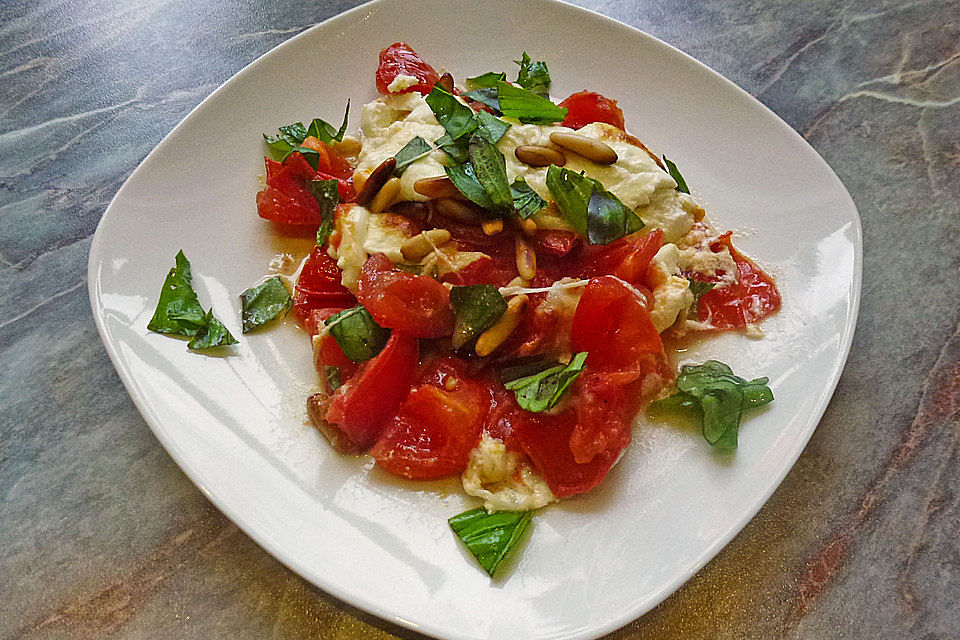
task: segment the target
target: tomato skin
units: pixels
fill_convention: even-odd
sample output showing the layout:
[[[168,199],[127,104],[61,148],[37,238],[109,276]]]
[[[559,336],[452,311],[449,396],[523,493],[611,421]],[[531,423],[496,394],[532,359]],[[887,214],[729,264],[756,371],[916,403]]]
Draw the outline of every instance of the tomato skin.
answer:
[[[728,249],[737,266],[738,278],[736,283],[715,287],[701,297],[698,304],[698,321],[709,322],[715,327],[722,330],[742,328],[748,324],[755,323],[777,312],[781,305],[781,296],[773,280],[749,259],[734,248],[731,241],[732,232],[727,232],[718,238],[711,246],[711,250],[718,251],[724,246]]]
[[[305,323],[314,309],[334,307],[345,308],[356,306],[356,298],[341,282],[342,274],[335,262],[322,247],[315,247],[307,259],[302,269],[295,288],[293,309],[301,323]]]
[[[377,441],[410,390],[418,363],[418,342],[416,338],[400,331],[394,331],[382,351],[373,358],[361,364],[356,373],[343,382],[342,386],[333,394],[325,418],[355,450],[366,450]]]
[[[304,327],[310,334],[314,344],[314,365],[319,373],[325,374],[325,367],[337,367],[340,372],[341,380],[349,378],[356,372],[358,365],[351,360],[345,355],[333,336],[328,333],[319,339],[319,346],[316,337],[322,330],[325,320],[345,309],[340,307],[312,309],[303,323]],[[326,384],[326,378],[323,374],[320,379]]]
[[[352,182],[353,170],[348,161],[339,154],[334,148],[315,137],[309,135],[300,145],[317,151],[319,158],[317,171],[322,173],[327,174],[340,180]]]
[[[395,269],[392,262],[385,254],[373,254],[365,263],[360,275],[358,287],[358,299],[380,325],[387,328],[399,329],[417,337],[441,337],[452,333],[454,319],[447,288],[437,281],[427,276],[419,276]]]
[[[539,229],[534,236],[534,243],[537,249],[538,253],[544,253],[556,258],[562,258],[568,255],[581,244],[582,240],[580,235],[574,232],[568,231],[548,229]]]
[[[469,379],[464,374],[464,366],[455,358],[442,358],[430,364],[422,378],[423,384],[412,390],[371,452],[378,467],[393,474],[410,479],[424,480],[438,478],[462,472],[466,467],[470,452],[477,444],[489,406],[489,393],[483,384]]]
[[[656,229],[648,234],[638,237],[622,238],[608,245],[589,247],[582,259],[581,277],[597,277],[605,275],[613,275],[636,286],[642,285],[648,266],[663,244],[664,232],[660,229]]]
[[[379,64],[376,74],[376,85],[379,92],[383,94],[389,94],[388,87],[398,75],[404,74],[419,79],[418,83],[399,92],[404,93],[416,91],[422,94],[429,93],[439,78],[439,74],[404,42],[397,42],[382,50],[379,55]]]
[[[561,125],[577,129],[594,122],[604,122],[625,130],[625,125],[623,112],[617,105],[617,101],[605,97],[598,93],[584,90],[573,94],[558,104],[561,107],[569,110]]]
[[[315,229],[321,224],[322,218],[319,205],[308,188],[309,181],[316,179],[338,179],[338,192],[342,201],[346,202],[356,198],[351,179],[346,180],[314,170],[300,153],[293,153],[282,164],[265,157],[266,176],[266,188],[257,194],[258,216],[273,222],[300,227],[309,227]]]
[[[587,364],[596,370],[630,372],[639,376],[644,359],[648,356],[663,354],[662,341],[652,322],[647,308],[625,283],[613,276],[602,276],[591,280],[584,290],[574,315],[571,334],[573,350],[577,352],[585,351],[589,353]]]

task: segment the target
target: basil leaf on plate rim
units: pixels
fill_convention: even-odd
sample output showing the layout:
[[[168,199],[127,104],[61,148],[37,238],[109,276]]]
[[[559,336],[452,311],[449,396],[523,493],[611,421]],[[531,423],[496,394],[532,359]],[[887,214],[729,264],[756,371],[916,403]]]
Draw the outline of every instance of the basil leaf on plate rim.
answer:
[[[292,306],[292,299],[288,290],[279,276],[274,276],[257,285],[246,290],[240,294],[241,308],[242,332],[246,333],[273,320],[283,317]]]
[[[520,540],[532,517],[532,511],[518,512],[505,511],[489,514],[484,508],[479,507],[462,513],[450,518],[448,522],[451,528],[464,544],[488,575],[493,577],[497,569],[510,554]]]

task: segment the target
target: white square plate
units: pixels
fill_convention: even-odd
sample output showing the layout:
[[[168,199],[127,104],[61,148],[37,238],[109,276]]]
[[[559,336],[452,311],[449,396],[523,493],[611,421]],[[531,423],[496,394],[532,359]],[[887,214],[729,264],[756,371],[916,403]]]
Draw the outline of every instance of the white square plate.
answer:
[[[462,1],[378,0],[318,25],[264,55],[216,90],[165,138],[123,185],[99,223],[89,259],[89,284],[92,307],[103,341],[129,393],[158,438],[205,495],[269,552],[325,591],[395,623],[443,638],[593,638],[627,623],[655,606],[715,555],[760,508],[796,460],[827,405],[850,346],[860,297],[861,229],[853,202],[830,168],[802,138],[752,97],[688,56],[637,30],[581,9],[548,0]],[[745,422],[736,456],[720,458],[695,432],[658,425],[638,427],[633,445],[597,491],[541,511],[518,560],[493,582],[476,567],[447,527],[446,518],[476,504],[457,492],[457,481],[429,484],[398,483],[373,469],[369,459],[338,456],[305,421],[304,400],[316,380],[308,337],[289,323],[251,336],[240,336],[237,294],[266,274],[268,263],[282,244],[255,212],[264,151],[260,133],[317,115],[336,122],[348,97],[356,107],[374,97],[378,50],[397,40],[407,41],[427,60],[458,77],[508,69],[523,50],[549,63],[556,97],[587,88],[618,99],[630,131],[677,163],[719,229],[735,229],[737,245],[775,273],[784,298],[783,311],[763,325],[768,337],[755,342],[733,333],[702,342],[684,356],[689,360],[720,358],[746,377],[769,375],[777,401]],[[229,358],[190,354],[183,342],[146,331],[163,278],[181,248],[192,262],[198,294],[241,341]]]

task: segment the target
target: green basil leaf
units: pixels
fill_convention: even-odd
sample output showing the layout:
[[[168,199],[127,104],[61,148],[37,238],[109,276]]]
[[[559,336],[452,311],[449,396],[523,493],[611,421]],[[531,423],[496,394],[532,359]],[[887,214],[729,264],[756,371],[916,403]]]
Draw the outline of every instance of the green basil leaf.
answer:
[[[348,99],[341,125],[339,129],[334,128],[331,124],[319,118],[315,118],[306,130],[304,138],[308,136],[312,136],[327,144],[342,141],[347,128],[350,105],[350,101]],[[299,141],[302,142],[303,138]]]
[[[718,284],[714,282],[707,282],[691,279],[689,279],[689,288],[694,297],[693,301],[690,308],[691,312],[696,316],[699,306],[699,302],[703,295],[704,295],[715,287]]]
[[[299,147],[299,141],[293,140],[286,136],[282,135],[273,137],[262,134],[267,145],[281,161],[287,157],[295,148]]]
[[[450,293],[450,303],[453,309],[455,320],[455,326],[452,338],[453,347],[457,349],[468,343],[494,324],[503,315],[508,305],[496,286],[490,285],[468,285],[466,286],[454,286]]]
[[[280,132],[289,140],[295,141],[299,145],[308,136],[307,129],[300,121],[293,124],[279,127]]]
[[[585,176],[568,169],[550,165],[547,172],[546,184],[551,195],[555,201],[562,216],[572,227],[582,235],[587,235],[587,211],[589,201],[594,189],[594,182]]]
[[[663,156],[663,159],[668,169],[669,175],[677,182],[677,190],[683,193],[690,194],[688,186],[675,163]]]
[[[474,131],[479,126],[471,108],[461,103],[455,96],[436,84],[425,99],[433,112],[437,120],[451,137],[451,139],[456,140]]]
[[[500,105],[498,98],[498,92],[495,85],[490,87],[475,89],[462,94],[464,98],[479,102],[489,107],[494,110],[496,115],[501,115]]]
[[[462,541],[484,570],[492,577],[505,558],[509,556],[526,529],[532,517],[532,512],[511,512],[507,511],[490,514],[481,507],[457,515],[448,520],[450,527]]]
[[[296,152],[300,153],[314,170],[318,170],[319,164],[319,153],[313,149],[305,147],[295,147],[288,156]]]
[[[192,286],[192,276],[190,264],[181,249],[177,254],[175,260],[175,267],[170,270],[165,278],[154,314],[146,327],[151,331],[167,334],[193,337],[206,325],[205,314],[198,301],[197,295]]]
[[[566,116],[568,110],[557,105],[548,99],[525,89],[502,82],[497,84],[497,96],[500,110],[505,117],[513,117],[524,123],[533,124],[547,124],[562,121]]]
[[[543,358],[535,356],[529,356],[499,370],[498,375],[501,382],[505,384],[523,377],[528,377],[558,366],[562,366],[556,359]]]
[[[476,135],[480,136],[495,145],[504,135],[511,125],[490,114],[485,111],[479,111],[476,115],[478,122],[478,127],[476,131]]]
[[[378,354],[388,340],[390,332],[376,323],[368,311],[362,305],[339,312],[326,320],[325,324],[345,355],[354,362],[361,362],[367,360]]]
[[[289,292],[279,276],[274,276],[257,285],[246,290],[240,294],[241,306],[242,332],[247,333],[257,327],[284,316],[292,305],[292,300]]]
[[[599,182],[594,181],[594,190],[588,201],[587,210],[587,236],[590,244],[608,244],[643,227],[643,223],[638,216],[621,202],[616,196],[604,189]]]
[[[330,388],[331,393],[337,390],[342,384],[340,368],[335,366],[324,366],[324,374],[327,382]]]
[[[489,88],[496,87],[498,81],[506,81],[506,74],[502,72],[498,73],[494,72],[488,72],[481,75],[473,77],[468,77],[465,82],[466,86],[470,89]]]
[[[449,134],[445,134],[433,142],[435,145],[446,153],[454,164],[462,164],[469,161],[468,138],[461,138],[457,140],[453,140]]]
[[[513,61],[520,66],[517,80],[517,84],[526,89],[534,93],[545,97],[548,96],[551,80],[549,72],[546,63],[541,61],[532,61],[528,54],[524,52],[521,60]]]
[[[526,219],[537,213],[547,205],[547,202],[540,197],[521,177],[517,177],[510,186],[514,209],[520,217]]]
[[[485,209],[493,209],[494,205],[483,185],[479,181],[471,164],[465,163],[445,167],[445,171],[447,175],[459,190],[469,199],[480,206]]]
[[[335,210],[339,203],[338,179],[329,180],[310,180],[309,189],[319,205],[321,214],[321,223],[317,233],[317,246],[322,246],[334,230],[335,218]]]
[[[227,346],[239,343],[220,321],[213,317],[212,309],[204,315],[204,325],[188,343],[188,348],[192,350],[199,350],[223,346]]]
[[[513,390],[520,407],[532,412],[542,412],[554,407],[558,403],[565,392],[584,369],[588,352],[580,352],[575,355],[567,366],[559,365],[536,374],[511,381],[504,385],[506,389]]]
[[[470,163],[479,182],[486,192],[494,208],[501,211],[512,210],[513,206],[513,200],[506,172],[505,158],[496,146],[486,139],[478,135],[473,135],[470,139],[468,148],[470,157]]]
[[[428,154],[432,150],[431,146],[424,138],[417,136],[412,139],[395,155],[396,161],[396,166],[393,173],[397,176],[401,176],[407,167],[414,162]]]
[[[768,378],[759,378],[749,381],[733,374],[729,366],[718,361],[707,361],[701,365],[683,366],[676,382],[678,393],[670,398],[672,405],[691,409],[695,407],[700,415],[703,435],[710,444],[721,450],[732,450],[738,446],[738,432],[744,410],[758,407],[773,401],[774,395],[767,385]]]

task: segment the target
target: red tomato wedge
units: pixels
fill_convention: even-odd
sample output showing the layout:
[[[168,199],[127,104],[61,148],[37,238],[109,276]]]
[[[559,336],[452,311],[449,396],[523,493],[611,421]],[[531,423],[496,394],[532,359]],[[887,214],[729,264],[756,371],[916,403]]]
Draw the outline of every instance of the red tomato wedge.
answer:
[[[417,337],[440,337],[452,334],[454,318],[449,301],[449,290],[440,283],[428,276],[419,276],[395,269],[389,258],[382,253],[372,255],[365,263],[360,276],[358,288],[358,299],[381,326],[393,329],[399,329]]]
[[[341,282],[342,274],[335,262],[322,247],[315,247],[307,259],[302,269],[295,288],[293,309],[299,320],[305,323],[313,310],[333,307],[346,308],[357,306],[356,298]]]
[[[636,286],[642,284],[643,278],[650,263],[663,244],[664,232],[660,229],[656,229],[648,234],[640,237],[623,238],[608,245],[587,247],[582,258],[581,275],[585,277],[595,277],[605,275],[614,275]]]
[[[439,79],[439,75],[432,66],[427,63],[408,45],[402,42],[396,42],[379,53],[379,66],[376,72],[376,85],[379,92],[383,94],[389,94],[388,86],[401,74],[414,77],[419,81],[415,84],[396,93],[404,93],[416,91],[422,94],[429,93]]]
[[[663,353],[663,345],[645,305],[629,285],[613,276],[602,276],[591,280],[584,290],[574,315],[572,330],[572,345],[575,352],[588,351],[587,363],[596,370],[630,372],[640,375],[644,359],[650,355]]]
[[[351,452],[366,450],[378,440],[391,419],[395,416],[399,407],[409,393],[418,363],[418,339],[399,331],[394,331],[381,352],[373,358],[361,364],[356,373],[344,382],[333,395],[325,419],[337,433],[341,442],[349,443]]]
[[[258,213],[262,218],[278,223],[289,225],[317,228],[322,222],[319,204],[309,190],[308,181],[316,179],[320,180],[337,179],[333,176],[314,170],[300,153],[293,153],[282,164],[265,157],[267,180],[267,187],[257,194]],[[352,200],[355,196],[351,180],[338,179],[338,192],[342,201]]]
[[[489,405],[489,393],[485,386],[464,376],[462,366],[453,358],[444,358],[432,364],[425,375],[426,383],[414,388],[401,406],[399,411],[371,452],[380,468],[396,475],[411,479],[434,479],[462,472],[466,467],[470,452],[477,444]]]
[[[319,341],[319,346],[315,343],[315,367],[323,375],[326,367],[335,367],[339,369],[341,380],[349,378],[356,372],[358,365],[346,356],[332,335],[326,333]],[[321,332],[325,320],[345,309],[338,307],[330,308],[312,309],[304,322],[304,326],[314,339]],[[322,376],[321,381],[325,383],[326,377]]]
[[[577,129],[594,122],[604,122],[625,130],[624,116],[616,101],[605,97],[598,93],[584,90],[573,94],[558,104],[561,107],[569,110],[561,125]]]
[[[709,322],[718,329],[736,329],[761,320],[777,312],[781,305],[781,296],[773,280],[749,259],[735,249],[731,241],[732,231],[721,235],[711,246],[711,250],[718,251],[724,246],[728,248],[737,266],[738,278],[736,283],[715,287],[700,298],[698,305],[698,321]]]
[[[534,243],[538,253],[544,253],[556,258],[562,258],[568,255],[581,244],[582,240],[580,235],[574,232],[561,230],[545,229],[538,229],[534,237]]]
[[[308,136],[300,145],[317,151],[319,158],[317,171],[333,176],[339,180],[352,181],[353,170],[348,161],[329,145],[312,136]]]

